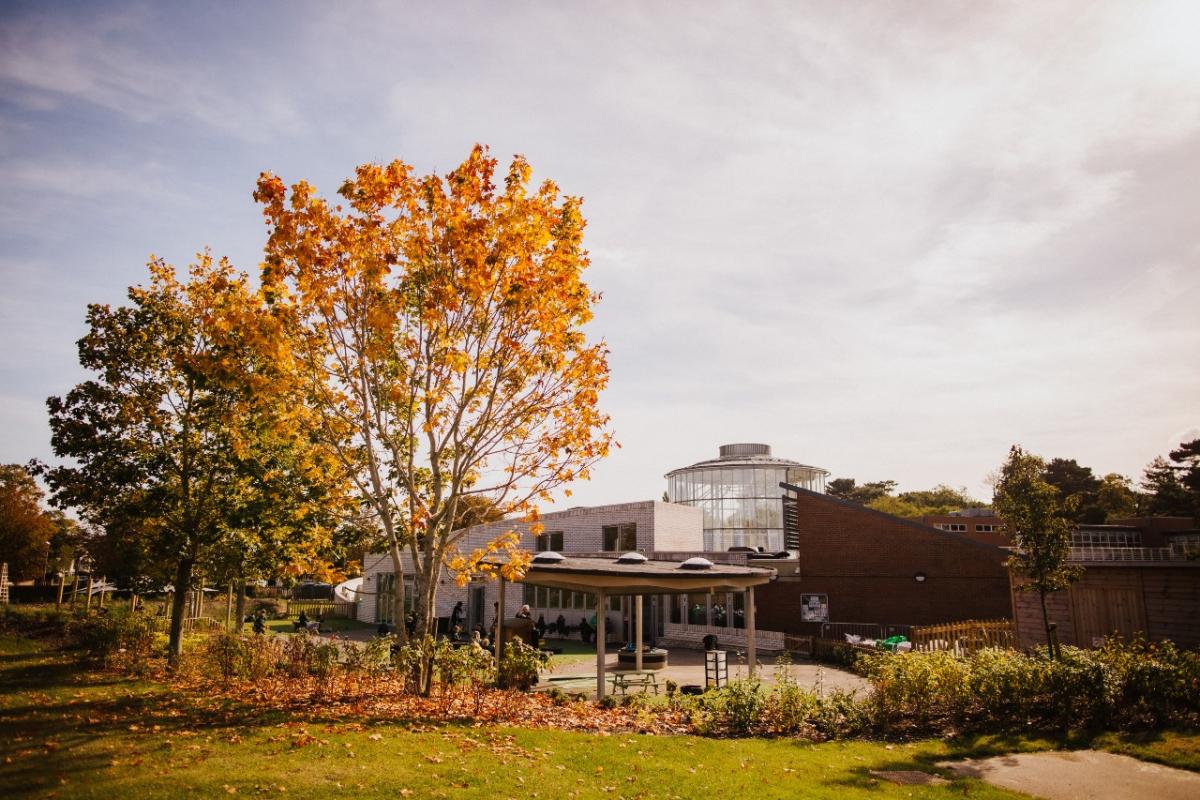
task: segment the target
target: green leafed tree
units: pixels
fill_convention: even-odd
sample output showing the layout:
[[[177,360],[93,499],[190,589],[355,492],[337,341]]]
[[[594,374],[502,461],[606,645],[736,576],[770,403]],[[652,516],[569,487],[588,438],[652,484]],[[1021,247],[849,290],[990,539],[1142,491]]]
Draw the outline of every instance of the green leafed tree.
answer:
[[[88,332],[79,342],[80,364],[95,375],[65,395],[48,399],[54,452],[70,464],[45,470],[58,505],[76,507],[105,534],[97,549],[129,564],[144,580],[173,583],[169,654],[173,664],[180,656],[186,591],[192,587],[195,572],[229,549],[237,532],[281,542],[288,534],[320,536],[309,507],[324,500],[321,475],[332,471],[306,439],[310,426],[304,407],[289,394],[288,354],[278,349],[272,321],[243,275],[203,254],[184,283],[167,263],[153,261],[149,286],[130,288],[127,307],[89,306]],[[276,550],[271,555],[281,558],[303,554]]]
[[[1135,516],[1140,510],[1143,497],[1135,491],[1129,478],[1116,473],[1111,473],[1104,476],[1096,493],[1096,506],[1103,514],[1103,521],[1110,521],[1118,518]]]
[[[1179,470],[1162,456],[1156,458],[1146,467],[1142,482],[1142,487],[1147,496],[1146,502],[1148,513],[1155,516],[1191,516],[1195,514],[1195,497],[1179,478]]]
[[[1013,446],[995,487],[994,506],[997,514],[1005,523],[1016,550],[1009,560],[1008,566],[1026,579],[1017,589],[1038,593],[1050,657],[1055,657],[1047,601],[1048,594],[1066,589],[1082,575],[1082,568],[1069,564],[1071,522],[1068,517],[1070,509],[1064,506],[1059,489],[1044,479],[1046,463],[1038,456],[1027,453],[1018,446]]]
[[[858,485],[854,478],[839,478],[829,481],[826,485],[826,494],[833,497],[865,505],[889,495],[895,490],[896,482],[891,480],[876,481]]]

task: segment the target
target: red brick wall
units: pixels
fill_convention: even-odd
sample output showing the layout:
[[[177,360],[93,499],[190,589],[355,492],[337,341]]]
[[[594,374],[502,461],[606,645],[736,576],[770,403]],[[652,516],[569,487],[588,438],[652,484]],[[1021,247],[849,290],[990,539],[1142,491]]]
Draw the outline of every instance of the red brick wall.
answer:
[[[969,619],[1010,618],[1011,606],[1007,572],[1003,565],[1007,555],[1003,549],[878,512],[816,493],[801,492],[798,497],[800,547],[798,578],[781,578],[757,590],[758,627],[798,634],[819,633],[820,624],[801,622],[800,594],[821,593],[828,594],[830,621],[867,623],[921,625]],[[915,580],[918,573],[926,575],[923,583]]]

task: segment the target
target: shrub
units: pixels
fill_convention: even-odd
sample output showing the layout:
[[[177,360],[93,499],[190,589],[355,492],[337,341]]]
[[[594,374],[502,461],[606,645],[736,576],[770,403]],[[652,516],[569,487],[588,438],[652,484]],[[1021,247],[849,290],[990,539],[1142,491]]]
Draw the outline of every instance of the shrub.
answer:
[[[498,684],[503,687],[526,690],[537,683],[539,672],[549,665],[550,654],[532,647],[517,638],[505,645],[504,656],[498,676]]]
[[[965,657],[942,653],[881,654],[864,657],[860,663],[873,685],[872,712],[879,729],[994,729],[1018,724],[1067,728],[1089,726],[1144,728],[1171,723],[1192,724],[1200,712],[1200,655],[1178,649],[1170,643],[1150,644],[1138,641],[1128,644],[1113,640],[1096,650],[1063,647],[1060,659],[1050,660],[1040,650],[1028,654],[1006,650],[983,650]]]
[[[83,650],[87,658],[108,667],[127,669],[136,672],[143,671],[154,654],[155,635],[150,620],[142,614],[119,606],[107,608],[95,614],[79,616],[71,620],[66,631],[73,644]]]

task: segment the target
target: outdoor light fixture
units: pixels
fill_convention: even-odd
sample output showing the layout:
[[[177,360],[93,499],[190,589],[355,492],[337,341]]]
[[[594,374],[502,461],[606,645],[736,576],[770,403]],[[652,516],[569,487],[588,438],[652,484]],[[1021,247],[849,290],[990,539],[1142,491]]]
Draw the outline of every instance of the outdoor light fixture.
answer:
[[[926,574],[922,572],[917,572],[914,577],[916,582],[923,583],[926,579]]]

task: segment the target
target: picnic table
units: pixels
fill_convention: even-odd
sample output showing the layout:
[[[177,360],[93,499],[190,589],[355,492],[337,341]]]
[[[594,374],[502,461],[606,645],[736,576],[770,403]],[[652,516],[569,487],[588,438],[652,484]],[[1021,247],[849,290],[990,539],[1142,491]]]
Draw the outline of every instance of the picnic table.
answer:
[[[612,683],[613,693],[619,693],[624,696],[630,688],[641,687],[644,693],[651,688],[657,696],[659,692],[659,685],[656,671],[625,671],[623,672],[614,672],[609,676]]]

